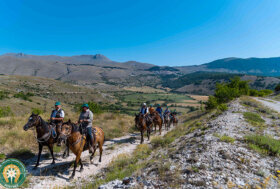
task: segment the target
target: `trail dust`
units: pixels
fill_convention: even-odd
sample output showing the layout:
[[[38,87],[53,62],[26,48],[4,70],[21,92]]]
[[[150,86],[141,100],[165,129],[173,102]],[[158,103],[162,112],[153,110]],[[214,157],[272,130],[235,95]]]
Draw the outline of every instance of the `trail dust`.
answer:
[[[34,157],[25,161],[23,161],[26,166],[28,172],[31,176],[29,182],[29,188],[39,189],[43,189],[56,188],[70,186],[76,186],[81,184],[80,182],[101,172],[103,168],[107,167],[110,162],[119,155],[125,153],[129,154],[133,152],[140,143],[140,133],[134,133],[118,138],[117,138],[104,142],[103,151],[102,162],[99,162],[99,148],[96,152],[92,164],[91,164],[89,159],[90,155],[88,151],[83,151],[81,158],[84,165],[84,169],[81,173],[79,170],[80,168],[78,164],[76,174],[73,180],[69,180],[73,170],[73,163],[75,159],[75,155],[70,151],[70,156],[64,159],[61,157],[62,153],[56,153],[56,164],[52,164],[52,158],[46,153],[42,154],[40,164],[37,169],[33,169],[35,165],[37,159],[37,155]],[[163,127],[161,136],[165,135],[167,132]],[[157,133],[152,132],[152,136],[156,136],[159,135],[158,128],[157,129]],[[145,133],[144,143],[150,143],[147,138]],[[171,127],[169,131],[173,129],[175,127]],[[45,146],[44,149],[48,149]]]

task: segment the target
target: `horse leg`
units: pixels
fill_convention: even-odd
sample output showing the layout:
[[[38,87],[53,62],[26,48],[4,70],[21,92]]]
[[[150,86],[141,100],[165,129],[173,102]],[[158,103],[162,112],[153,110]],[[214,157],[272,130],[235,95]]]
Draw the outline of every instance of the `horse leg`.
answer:
[[[102,155],[103,149],[101,142],[98,142],[99,151],[100,155],[99,162],[101,162]]]
[[[143,129],[141,132],[141,142],[140,142],[142,145],[143,141]]]
[[[80,164],[80,168],[81,166],[80,171],[81,173],[83,170],[83,164],[81,158],[79,162]]]
[[[39,151],[36,165],[35,165],[34,169],[36,169],[39,165],[40,158],[43,146],[39,143]]]
[[[49,144],[48,147],[51,153],[51,155],[53,159],[52,164],[55,164],[55,160],[53,152],[53,144]]]
[[[66,143],[64,144],[66,144],[66,148],[64,152],[62,157],[64,158],[69,157],[69,145],[66,139]]]
[[[150,139],[150,128],[148,128],[147,131],[147,136],[149,142]]]
[[[70,180],[74,178],[77,165],[80,160],[81,153],[80,153],[78,154],[77,154],[74,164],[74,169],[72,173],[72,174],[69,179],[70,179]]]
[[[90,162],[93,163],[92,160],[96,151],[96,147],[94,147],[94,151],[92,153],[90,157]]]

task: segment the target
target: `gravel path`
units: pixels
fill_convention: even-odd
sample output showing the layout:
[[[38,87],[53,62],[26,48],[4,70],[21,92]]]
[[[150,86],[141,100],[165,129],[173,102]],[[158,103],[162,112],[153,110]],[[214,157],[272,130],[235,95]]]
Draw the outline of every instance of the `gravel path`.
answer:
[[[262,103],[266,106],[278,112],[280,112],[280,102],[275,100],[270,99],[258,98],[254,98],[257,100]]]
[[[82,185],[81,181],[86,179],[99,173],[104,168],[116,157],[120,154],[127,153],[132,153],[140,142],[140,134],[139,133],[135,134],[132,134],[111,140],[104,143],[102,161],[101,163],[98,162],[99,154],[98,149],[93,160],[93,164],[90,163],[89,159],[89,155],[88,151],[83,152],[82,159],[84,164],[84,168],[83,172],[79,172],[79,165],[77,168],[75,178],[72,180],[67,179],[71,176],[74,167],[70,167],[75,159],[75,155],[70,152],[70,156],[66,159],[62,159],[60,154],[56,156],[57,160],[55,165],[51,165],[52,160],[51,157],[46,157],[46,153],[42,155],[39,167],[35,171],[33,168],[36,162],[37,156],[24,162],[26,166],[28,172],[32,175],[30,179],[30,188],[36,188],[40,189],[51,188],[56,188],[70,186],[80,186]],[[162,135],[167,133],[163,126]],[[147,143],[147,138],[145,135],[144,139],[144,143]],[[153,132],[151,136],[156,136]]]

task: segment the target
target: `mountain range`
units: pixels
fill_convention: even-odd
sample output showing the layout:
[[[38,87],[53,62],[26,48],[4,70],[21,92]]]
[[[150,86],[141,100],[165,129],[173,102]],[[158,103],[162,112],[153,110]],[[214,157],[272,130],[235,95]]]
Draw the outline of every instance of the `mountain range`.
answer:
[[[187,89],[194,88],[202,93],[207,93],[208,90],[199,89],[198,85],[203,88],[213,88],[217,81],[227,80],[235,75],[244,77],[251,74],[250,79],[252,79],[253,83],[257,81],[259,87],[267,88],[271,88],[280,82],[276,76],[280,76],[280,58],[250,58],[246,59],[236,58],[228,58],[216,60],[212,62],[200,65],[190,66],[177,66],[173,67],[165,66],[161,66],[133,61],[121,62],[113,61],[101,54],[91,55],[63,56],[49,55],[45,56],[31,55],[20,53],[8,53],[0,56],[0,74],[9,75],[22,75],[43,77],[56,79],[76,84],[88,86],[101,89],[112,89],[117,86],[119,87],[128,86],[149,86],[158,88],[167,87],[179,92],[192,92]],[[207,83],[213,83],[210,87]]]

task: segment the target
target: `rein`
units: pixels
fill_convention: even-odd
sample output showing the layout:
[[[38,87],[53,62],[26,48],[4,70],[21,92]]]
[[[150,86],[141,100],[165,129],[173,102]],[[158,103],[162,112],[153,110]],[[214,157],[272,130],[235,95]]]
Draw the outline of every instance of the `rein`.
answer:
[[[49,124],[48,127],[49,132],[44,134],[42,137],[38,138],[35,133],[35,128],[33,131],[34,136],[36,140],[40,143],[47,142],[51,136],[51,130]],[[42,121],[40,116],[38,116],[38,120],[37,121],[39,120],[39,124],[35,126],[37,127],[36,128],[44,126],[42,125]]]

